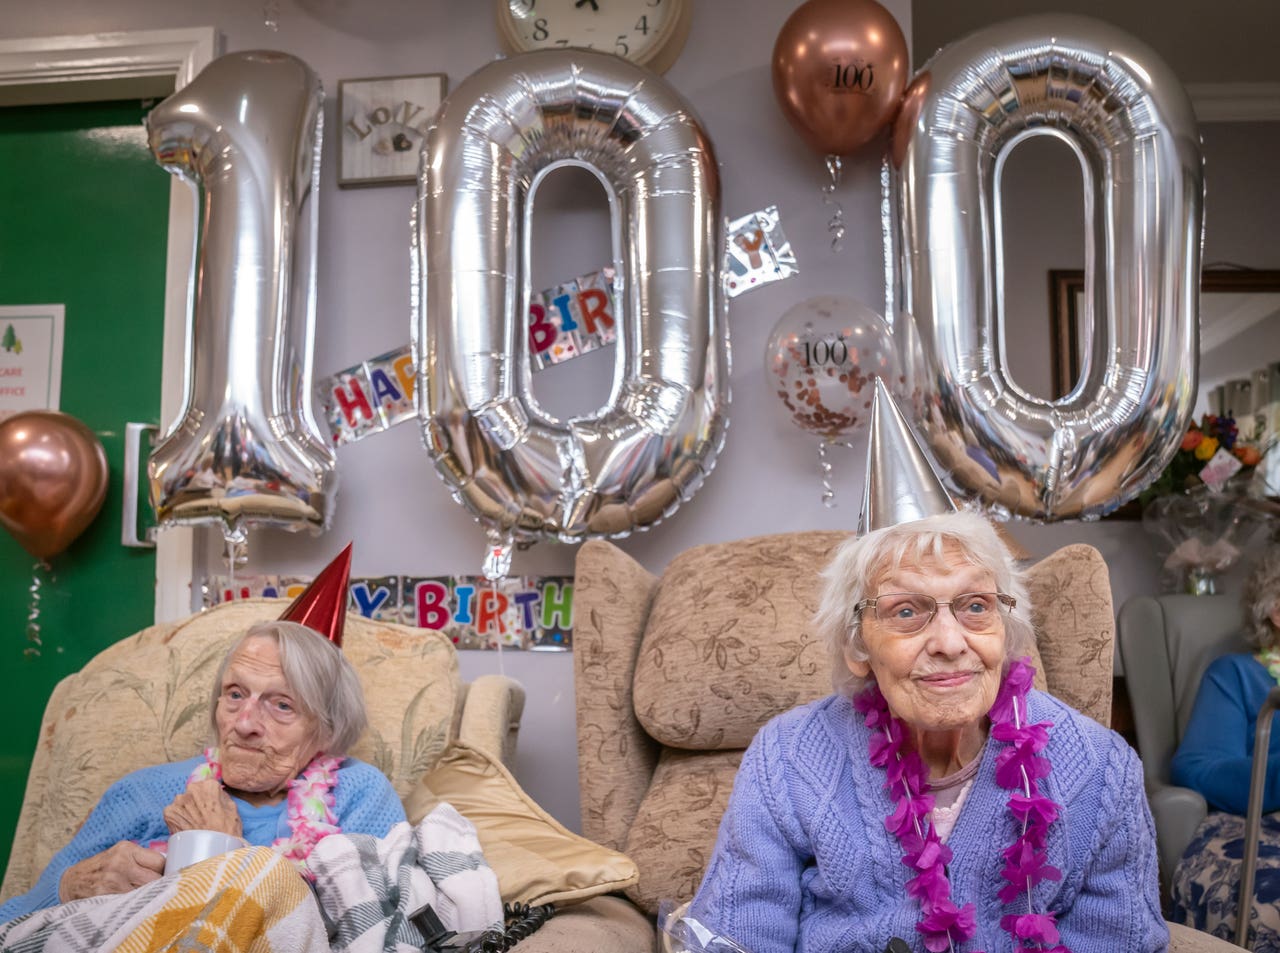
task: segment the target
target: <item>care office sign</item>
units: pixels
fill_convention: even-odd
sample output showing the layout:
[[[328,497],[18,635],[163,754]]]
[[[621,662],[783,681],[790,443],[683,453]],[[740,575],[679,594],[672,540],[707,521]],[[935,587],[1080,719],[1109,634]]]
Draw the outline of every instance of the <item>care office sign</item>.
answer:
[[[59,410],[65,305],[24,305],[19,306],[0,306],[0,420],[22,411],[42,409]]]

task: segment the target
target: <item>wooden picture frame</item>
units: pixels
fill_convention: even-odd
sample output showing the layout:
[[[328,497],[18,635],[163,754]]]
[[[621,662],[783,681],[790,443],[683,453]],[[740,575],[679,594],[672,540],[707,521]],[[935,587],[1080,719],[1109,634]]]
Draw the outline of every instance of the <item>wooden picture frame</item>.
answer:
[[[338,125],[339,149],[338,186],[342,188],[408,184],[416,181],[422,136],[447,92],[447,76],[442,73],[349,79],[338,81]]]
[[[1050,315],[1050,348],[1054,399],[1064,396],[1078,379],[1081,365],[1079,349],[1081,319],[1083,315],[1084,271],[1079,270],[1050,270],[1049,275]],[[1201,332],[1203,337],[1215,330],[1210,316],[1215,312],[1206,299],[1209,295],[1229,294],[1280,294],[1280,270],[1222,269],[1207,269],[1202,274]]]

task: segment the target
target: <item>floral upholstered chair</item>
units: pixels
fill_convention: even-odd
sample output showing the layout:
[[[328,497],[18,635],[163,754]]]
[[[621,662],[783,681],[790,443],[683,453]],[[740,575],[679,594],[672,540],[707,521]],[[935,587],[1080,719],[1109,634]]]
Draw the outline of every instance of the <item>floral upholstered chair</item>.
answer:
[[[208,734],[208,713],[214,676],[231,643],[254,623],[279,617],[288,600],[233,601],[179,622],[152,626],[111,646],[57,685],[46,708],[0,899],[27,891],[56,851],[66,844],[105,790],[122,775],[148,765],[187,758],[199,752]],[[453,741],[461,740],[505,760],[512,758],[524,700],[523,688],[516,681],[492,674],[466,684],[459,676],[455,647],[440,633],[372,621],[353,615],[346,622],[344,651],[361,675],[371,726],[351,754],[382,769],[403,799],[411,792],[420,776],[434,767]]]
[[[683,901],[693,896],[708,863],[743,751],[759,728],[774,715],[831,692],[829,661],[811,623],[819,600],[820,572],[846,533],[817,531],[767,536],[692,548],[673,559],[659,579],[610,542],[586,542],[577,555],[575,599],[575,674],[583,835],[629,855],[639,867],[639,880],[625,895],[650,918],[664,899]],[[1110,721],[1114,623],[1108,568],[1096,548],[1070,544],[1029,567],[1028,578],[1038,642],[1037,684],[1106,726]],[[1171,925],[1173,951],[1230,950],[1221,940]],[[600,950],[647,950],[615,943]]]

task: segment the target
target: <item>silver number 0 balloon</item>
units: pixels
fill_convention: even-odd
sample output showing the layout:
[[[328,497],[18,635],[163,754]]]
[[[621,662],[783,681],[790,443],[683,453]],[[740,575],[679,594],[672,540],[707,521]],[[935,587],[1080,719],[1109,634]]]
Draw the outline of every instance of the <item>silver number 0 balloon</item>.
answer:
[[[722,445],[728,396],[728,344],[720,273],[723,245],[718,173],[710,143],[688,105],[661,78],[613,56],[574,49],[528,53],[488,65],[463,82],[444,102],[424,140],[415,231],[415,345],[419,360],[419,405],[427,448],[450,490],[492,533],[505,538],[577,540],[591,536],[620,536],[655,523],[696,492]],[[531,396],[526,321],[530,293],[528,240],[534,195],[542,176],[567,163],[593,170],[610,196],[620,315],[615,374],[608,405],[595,414],[561,421],[548,416]]]
[[[146,119],[152,151],[166,169],[199,185],[203,195],[185,401],[182,413],[148,460],[152,499],[160,524],[220,523],[229,538],[240,538],[248,525],[319,530],[327,527],[335,481],[333,452],[322,437],[311,410],[312,343],[314,326],[315,194],[319,179],[322,89],[309,66],[288,54],[259,51],[230,54],[211,62],[194,81],[157,106]]]
[[[899,341],[909,365],[917,420],[954,488],[1007,512],[1042,520],[1097,517],[1132,498],[1158,476],[1183,435],[1195,400],[1198,360],[1198,308],[1203,192],[1202,157],[1193,109],[1174,73],[1147,46],[1102,22],[1076,17],[1050,15],[1022,18],[985,28],[945,48],[927,63],[908,90],[895,130],[891,166],[899,275]],[[1031,397],[1014,383],[1005,364],[997,322],[1008,337],[1026,317],[1003,313],[999,190],[1002,162],[1023,138],[1047,134],[1059,137],[1075,151],[1084,173],[1086,232],[1086,334],[1080,378],[1068,395],[1054,402]]]

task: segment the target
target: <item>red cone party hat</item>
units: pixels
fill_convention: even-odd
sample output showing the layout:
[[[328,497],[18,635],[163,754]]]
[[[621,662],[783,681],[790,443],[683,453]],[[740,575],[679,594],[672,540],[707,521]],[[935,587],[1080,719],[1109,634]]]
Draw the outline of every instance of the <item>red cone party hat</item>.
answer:
[[[280,616],[280,620],[296,622],[308,626],[341,648],[346,613],[352,546],[350,542]]]

